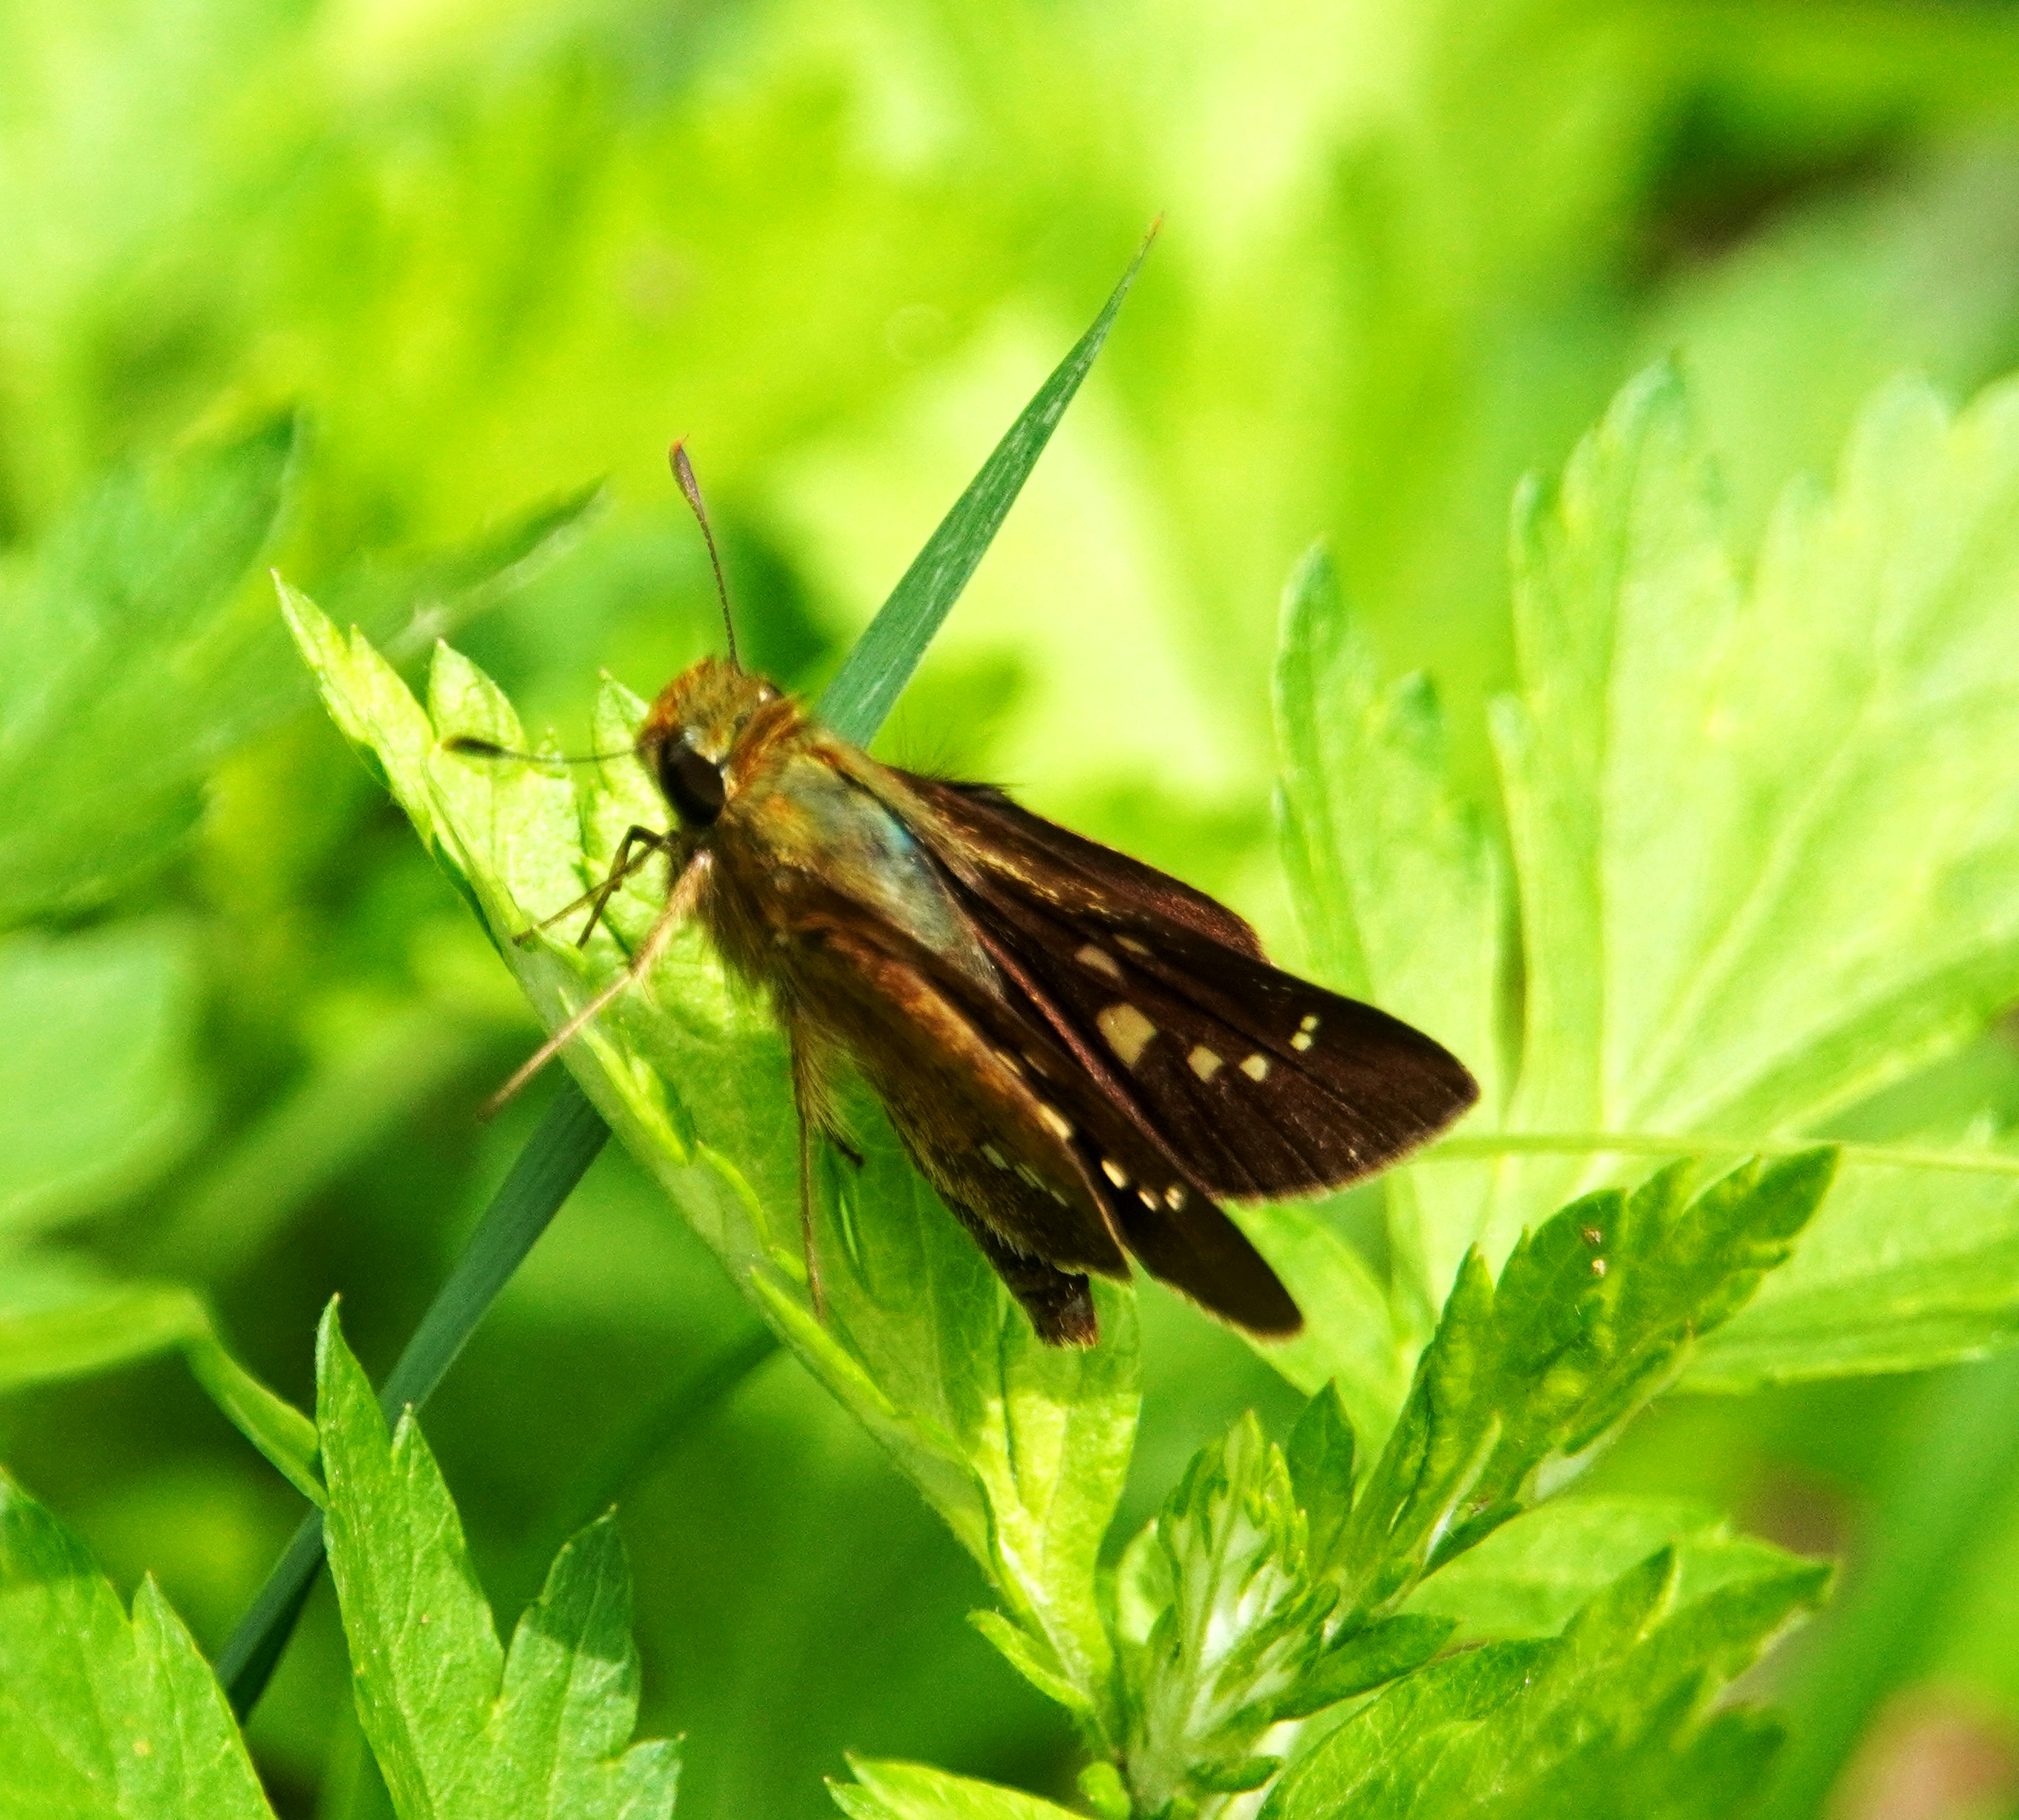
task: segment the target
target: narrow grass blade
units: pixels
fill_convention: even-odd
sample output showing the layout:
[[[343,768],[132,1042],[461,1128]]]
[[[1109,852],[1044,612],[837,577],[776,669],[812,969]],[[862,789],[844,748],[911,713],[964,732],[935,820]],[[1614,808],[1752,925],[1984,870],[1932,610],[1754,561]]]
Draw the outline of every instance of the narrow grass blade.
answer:
[[[850,652],[820,700],[817,715],[836,734],[859,744],[866,743],[882,725],[927,646],[973,573],[1099,353],[1155,236],[1154,227],[1094,322],[1035,394],[929,540]]]
[[[425,1403],[498,1294],[604,1145],[609,1129],[573,1081],[565,1077],[538,1129],[517,1161],[382,1389],[379,1400],[390,1422],[405,1407]],[[242,1718],[256,1706],[323,1562],[321,1515],[306,1519],[217,1659],[216,1670],[235,1712]]]

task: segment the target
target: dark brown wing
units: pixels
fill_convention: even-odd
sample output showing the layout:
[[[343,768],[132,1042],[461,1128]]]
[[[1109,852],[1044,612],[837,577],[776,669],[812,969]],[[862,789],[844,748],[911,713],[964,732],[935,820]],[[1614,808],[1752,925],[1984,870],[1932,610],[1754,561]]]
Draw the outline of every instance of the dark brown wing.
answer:
[[[1018,810],[996,792],[908,776],[904,781],[941,817],[954,838],[934,848],[991,955],[1080,1071],[1055,1086],[1067,1112],[1093,1123],[1092,1099],[1116,1107],[1204,1195],[1238,1199],[1307,1195],[1343,1186],[1390,1164],[1444,1127],[1477,1099],[1477,1086],[1463,1066],[1435,1042],[1386,1014],[1270,967],[1247,925],[1188,886]]]
[[[809,1013],[817,1006],[822,1035],[843,1044],[876,1091],[915,1164],[973,1237],[1048,1343],[1092,1344],[1098,1336],[1088,1273],[1127,1280],[1128,1264],[1107,1200],[1045,1089],[989,1042],[933,975],[930,957],[892,932],[864,926],[858,919],[812,914],[799,923],[792,990]]]
[[[970,1231],[1047,1341],[1088,1344],[1096,1336],[1088,1274],[1127,1278],[1124,1246],[1150,1271],[1223,1318],[1262,1336],[1285,1336],[1301,1327],[1299,1311],[1259,1253],[1158,1146],[1089,1087],[1082,1068],[1013,979],[991,979],[985,963],[970,972],[919,944],[894,923],[863,919],[829,896],[821,879],[798,879],[788,992],[825,1034],[854,1058],[922,1173]]]

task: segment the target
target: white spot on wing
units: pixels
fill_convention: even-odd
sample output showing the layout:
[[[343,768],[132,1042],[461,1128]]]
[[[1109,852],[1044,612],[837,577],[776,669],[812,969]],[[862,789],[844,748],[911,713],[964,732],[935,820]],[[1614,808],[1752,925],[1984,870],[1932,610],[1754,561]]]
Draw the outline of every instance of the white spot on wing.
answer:
[[[984,1144],[981,1147],[981,1153],[989,1163],[999,1170],[1008,1169],[1010,1166],[1000,1151],[992,1144]]]
[[[1048,1127],[1062,1140],[1069,1140],[1074,1134],[1074,1126],[1052,1106],[1038,1101],[1037,1109],[1040,1117]]]
[[[1320,1020],[1317,1015],[1310,1014],[1304,1017],[1300,1021],[1299,1030],[1305,1034],[1314,1031],[1319,1028]]]
[[[1187,1190],[1181,1185],[1174,1185],[1165,1190],[1165,1198],[1167,1207],[1174,1211],[1182,1209],[1187,1200]]]
[[[1111,955],[1096,944],[1089,942],[1077,952],[1075,958],[1083,966],[1116,983],[1120,983],[1122,977],[1119,966]]]
[[[1129,937],[1117,937],[1117,944],[1129,952],[1140,957],[1147,958],[1151,952],[1142,943]]]
[[[1100,1166],[1103,1172],[1111,1183],[1118,1188],[1125,1188],[1129,1184],[1125,1171],[1111,1158],[1104,1158]]]
[[[1209,1082],[1224,1064],[1223,1059],[1205,1046],[1198,1046],[1191,1050],[1187,1058],[1189,1066],[1201,1080]]]
[[[1307,1031],[1299,1031],[1290,1039],[1292,1048],[1300,1052],[1308,1050],[1313,1045],[1314,1039]]]
[[[1124,1000],[1107,1007],[1096,1014],[1095,1022],[1107,1041],[1126,1068],[1136,1066],[1149,1041],[1158,1034],[1157,1028],[1136,1007]]]
[[[1158,1205],[1157,1198],[1152,1191],[1146,1188],[1138,1190],[1139,1198],[1146,1207],[1155,1211]]]
[[[1269,1058],[1258,1052],[1251,1054],[1239,1064],[1241,1071],[1258,1083],[1266,1079],[1271,1065]]]

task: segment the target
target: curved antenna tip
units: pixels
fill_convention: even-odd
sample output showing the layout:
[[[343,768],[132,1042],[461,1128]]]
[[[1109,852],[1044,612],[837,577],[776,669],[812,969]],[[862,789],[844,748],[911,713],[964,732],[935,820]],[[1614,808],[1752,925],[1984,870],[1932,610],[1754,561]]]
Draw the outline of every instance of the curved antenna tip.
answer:
[[[702,532],[715,578],[723,617],[730,661],[736,668],[741,669],[737,651],[733,622],[723,567],[697,479],[686,451],[687,436],[683,435],[672,440],[668,451],[669,463],[675,479]]]

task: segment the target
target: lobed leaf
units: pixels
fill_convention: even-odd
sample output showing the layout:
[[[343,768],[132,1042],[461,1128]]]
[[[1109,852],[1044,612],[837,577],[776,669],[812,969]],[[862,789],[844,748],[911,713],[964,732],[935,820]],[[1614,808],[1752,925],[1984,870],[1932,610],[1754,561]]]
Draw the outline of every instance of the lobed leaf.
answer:
[[[433,1457],[410,1414],[389,1438],[375,1394],[344,1343],[333,1303],[317,1335],[318,1423],[331,1496],[325,1517],[330,1564],[352,1659],[360,1717],[401,1820],[641,1820],[672,1814],[678,1767],[677,1747],[668,1742],[629,1742],[636,1719],[640,1670],[630,1633],[630,1579],[612,1520],[605,1517],[580,1533],[556,1557],[541,1596],[519,1620],[508,1653],[500,1648],[490,1610],[475,1582],[460,1521]]]
[[[1612,1816],[1722,1816],[1738,1810],[1760,1786],[1778,1737],[1772,1726],[1742,1709],[1711,1710],[1713,1699],[1784,1626],[1818,1601],[1829,1572],[1821,1564],[1775,1561],[1687,1600],[1680,1597],[1675,1556],[1663,1550],[1591,1597],[1557,1640],[1495,1644],[1446,1659],[1377,1697],[1286,1771],[1263,1808],[1264,1820],[1306,1820],[1347,1812],[1376,1820],[1438,1820],[1558,1813]]]
[[[1716,1329],[1744,1306],[1764,1274],[1781,1262],[1829,1188],[1835,1154],[1821,1148],[1782,1162],[1747,1164],[1686,1199],[1687,1165],[1659,1171],[1631,1194],[1606,1190],[1574,1202],[1513,1249],[1495,1283],[1476,1254],[1463,1270],[1397,1426],[1359,1498],[1339,1547],[1341,1578],[1357,1612],[1389,1610],[1426,1572],[1464,1550],[1582,1468],[1602,1441],[1683,1369],[1698,1336]]]
[[[1307,1571],[1307,1520],[1299,1507],[1288,1463],[1250,1413],[1195,1457],[1158,1515],[1126,1550],[1116,1575],[1116,1620],[1129,1725],[1122,1749],[1129,1782],[1140,1810],[1155,1813],[1175,1800],[1253,1786],[1277,1766],[1262,1767],[1253,1749],[1310,1666],[1322,1644],[1321,1621],[1336,1601],[1337,1591]]]
[[[195,1644],[150,1578],[136,1593],[131,1619],[83,1546],[20,1488],[0,1477],[0,1813],[37,1820],[160,1820],[163,1815],[202,1815],[205,1820],[271,1820],[272,1815],[223,1694]]]
[[[1783,494],[1749,573],[1728,547],[1724,504],[1675,372],[1663,366],[1629,384],[1553,486],[1531,488],[1517,505],[1514,556],[1519,689],[1494,716],[1521,924],[1518,953],[1501,955],[1499,862],[1449,782],[1435,705],[1419,683],[1385,686],[1321,563],[1295,582],[1278,686],[1289,870],[1318,963],[1453,1044],[1487,1089],[1453,1162],[1390,1176],[1386,1190],[1399,1285],[1389,1343],[1403,1351],[1474,1245],[1499,1258],[1534,1212],[1614,1177],[1604,1138],[1729,1147],[1821,1130],[1857,1136],[1856,1109],[1878,1089],[1977,1033],[2019,992],[2019,832],[1996,756],[2019,734],[2019,645],[2010,635],[2019,553],[2019,386],[1995,386],[1958,416],[1914,382],[1881,391],[1859,416],[1832,491],[1800,480]],[[1905,1369],[1980,1352],[2010,1335],[2019,1299],[2019,1186],[1858,1154],[1796,1262],[1700,1358],[1704,1388],[1854,1370]],[[1287,1361],[1299,1383],[1336,1372],[1357,1412],[1379,1407],[1392,1373],[1361,1350]],[[1559,1135],[1558,1156],[1492,1156],[1495,1133]],[[1518,1044],[1507,1051],[1497,1009],[1507,978],[1521,982]]]

